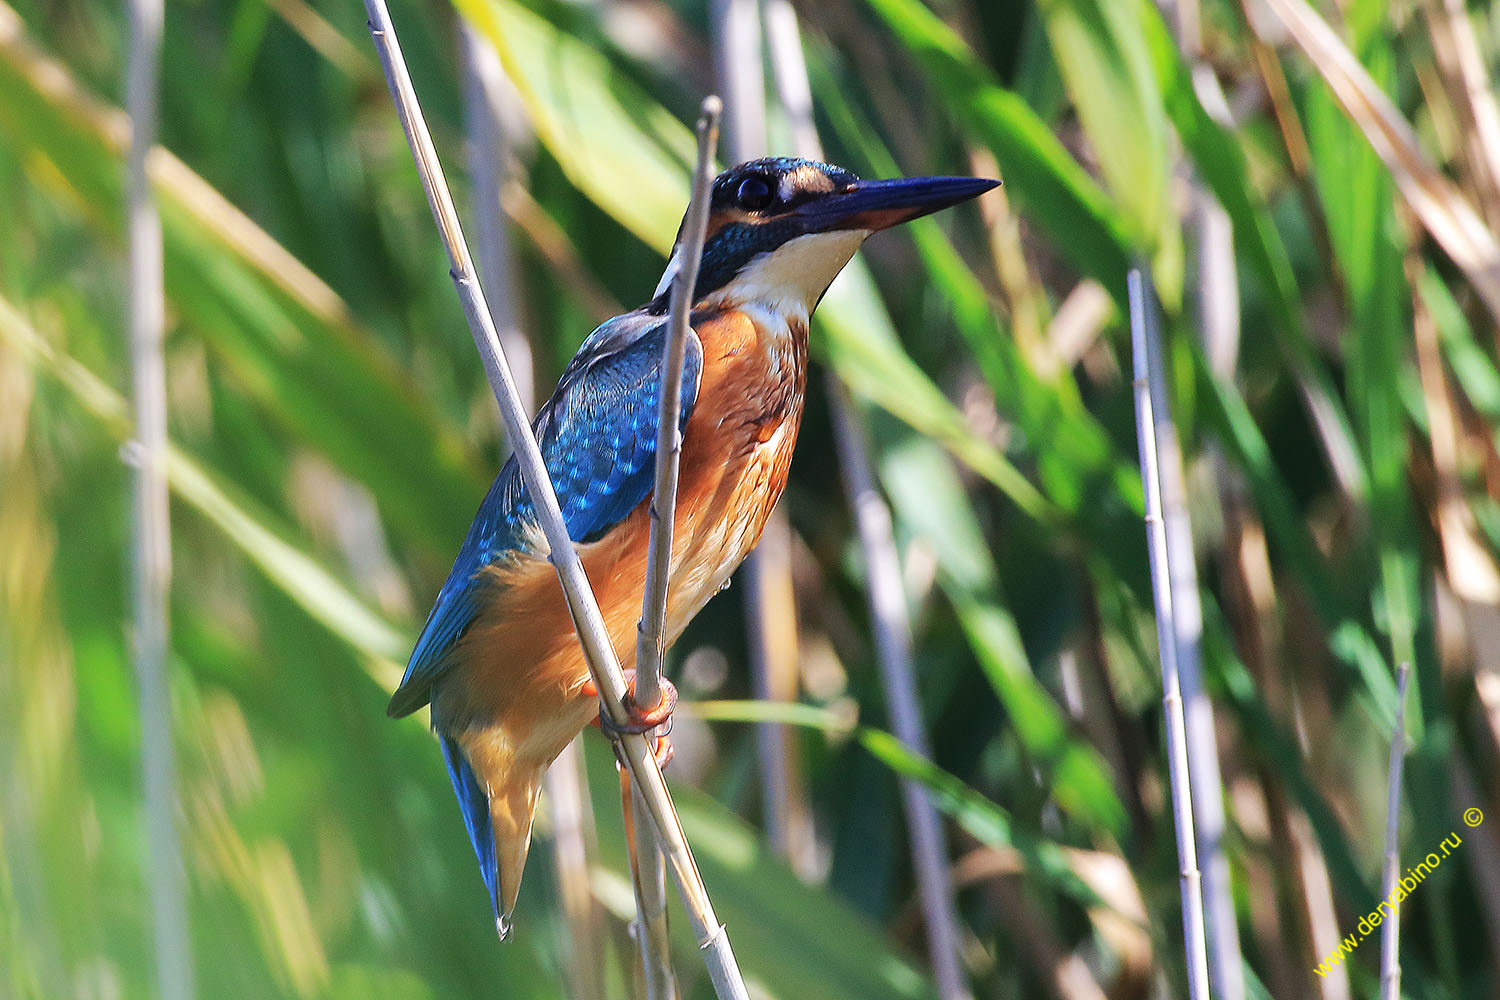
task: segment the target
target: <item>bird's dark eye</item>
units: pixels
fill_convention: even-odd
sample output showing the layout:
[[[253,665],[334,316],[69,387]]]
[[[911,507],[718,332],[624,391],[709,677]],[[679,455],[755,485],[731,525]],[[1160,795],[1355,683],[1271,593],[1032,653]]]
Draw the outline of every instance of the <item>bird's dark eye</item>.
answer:
[[[766,178],[758,175],[751,175],[741,181],[736,191],[736,202],[741,209],[752,212],[764,210],[772,204],[775,198],[773,188]]]

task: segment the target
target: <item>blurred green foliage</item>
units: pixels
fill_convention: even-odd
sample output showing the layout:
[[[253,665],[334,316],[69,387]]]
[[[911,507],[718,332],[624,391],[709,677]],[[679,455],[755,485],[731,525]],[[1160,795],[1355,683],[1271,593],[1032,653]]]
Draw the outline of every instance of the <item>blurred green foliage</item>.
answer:
[[[1421,228],[1361,120],[1258,3],[1177,3],[1198,16],[1200,49],[1145,1],[840,0],[800,6],[819,127],[831,160],[866,175],[999,172],[1006,186],[985,202],[874,240],[820,308],[813,346],[865,409],[902,552],[934,763],[915,760],[886,735],[854,533],[841,500],[822,382],[816,378],[785,504],[794,530],[805,704],[772,713],[798,723],[795,762],[819,836],[812,880],[797,879],[759,838],[751,707],[718,702],[679,718],[678,802],[718,910],[755,988],[777,997],[930,997],[896,775],[924,780],[948,814],[967,966],[979,997],[1181,996],[1181,933],[1123,315],[1125,268],[1150,261],[1167,318],[1206,606],[1205,669],[1218,712],[1237,910],[1252,987],[1276,996],[1318,995],[1313,965],[1374,905],[1395,661],[1415,663],[1405,843],[1425,851],[1473,804],[1500,817],[1500,573],[1500,388],[1494,323],[1463,269]],[[504,445],[357,3],[169,3],[162,73],[162,147],[151,168],[165,228],[173,523],[172,682],[194,963],[203,995],[320,997],[563,996],[571,955],[544,832],[524,888],[516,943],[498,946],[437,751],[420,723],[387,721],[383,703]],[[125,568],[130,545],[123,246],[123,10],[99,0],[20,0],[0,9],[0,962],[0,996],[149,996],[153,989]],[[711,83],[706,5],[653,0],[395,3],[402,44],[452,182],[467,195],[458,18],[468,17],[513,78],[520,129],[507,168],[520,313],[544,388],[607,309],[649,295],[687,199],[688,118]],[[1416,147],[1491,228],[1500,222],[1500,170],[1477,137],[1491,112],[1448,53],[1470,44],[1484,74],[1500,53],[1500,17],[1490,5],[1352,0],[1320,11],[1413,128]],[[1403,908],[1403,987],[1411,997],[1489,997],[1500,988],[1500,845],[1488,823]],[[585,734],[600,857],[589,880],[605,914],[610,989],[628,991],[630,901],[616,788],[603,740]],[[714,600],[671,655],[689,703],[748,693],[740,602]],[[1373,990],[1377,948],[1362,948],[1341,971],[1358,995]],[[688,996],[710,995],[685,935],[675,962]],[[1225,342],[1206,288],[1231,297],[1241,336]],[[788,144],[784,121],[772,114],[772,150]]]

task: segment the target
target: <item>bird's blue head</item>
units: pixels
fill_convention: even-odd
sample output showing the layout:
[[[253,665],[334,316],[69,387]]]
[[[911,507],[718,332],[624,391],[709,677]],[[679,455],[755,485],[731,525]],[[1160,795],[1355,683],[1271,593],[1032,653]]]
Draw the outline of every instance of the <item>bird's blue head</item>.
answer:
[[[734,304],[751,300],[798,302],[809,312],[864,239],[875,232],[967,200],[998,186],[995,180],[951,177],[924,177],[869,181],[831,164],[798,158],[768,157],[743,163],[718,175],[712,185],[704,248],[693,299],[695,304],[714,297]],[[665,312],[670,284],[679,267],[681,232],[650,309]]]

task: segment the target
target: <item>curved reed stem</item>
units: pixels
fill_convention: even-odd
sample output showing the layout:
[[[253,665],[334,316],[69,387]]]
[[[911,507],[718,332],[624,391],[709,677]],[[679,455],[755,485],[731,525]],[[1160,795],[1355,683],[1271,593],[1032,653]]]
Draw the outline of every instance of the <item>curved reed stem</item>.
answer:
[[[712,94],[703,101],[697,128],[697,160],[688,210],[678,254],[679,266],[671,288],[667,337],[664,343],[659,405],[654,488],[650,508],[650,531],[642,613],[638,628],[635,699],[639,705],[651,706],[659,703],[667,595],[679,474],[681,389],[692,300],[705,240],[713,157],[722,103]],[[634,844],[632,872],[640,924],[637,937],[649,1000],[671,1000],[676,992],[670,959],[662,852],[644,825],[630,823]],[[635,813],[644,807],[637,790],[633,790]]]
[[[516,454],[518,465],[549,547],[549,559],[556,570],[604,712],[622,727],[630,721],[623,700],[627,690],[625,678],[576,549],[566,531],[555,493],[520,399],[475,272],[454,205],[414,92],[384,0],[365,0],[370,31],[450,263],[450,272]],[[677,882],[719,998],[748,998],[743,978],[734,959],[724,927],[719,924],[648,739],[642,736],[621,736],[616,743],[617,752],[635,781]]]

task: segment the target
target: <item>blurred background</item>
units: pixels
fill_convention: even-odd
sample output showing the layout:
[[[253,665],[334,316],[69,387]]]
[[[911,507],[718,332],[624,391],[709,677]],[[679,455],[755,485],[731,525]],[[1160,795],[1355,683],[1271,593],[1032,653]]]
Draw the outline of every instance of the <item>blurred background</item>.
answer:
[[[918,774],[942,805],[962,975],[975,997],[1185,997],[1178,879],[1133,416],[1124,272],[1149,262],[1162,306],[1204,606],[1203,664],[1222,764],[1229,874],[1249,996],[1341,998],[1374,994],[1378,944],[1314,971],[1377,900],[1397,662],[1411,662],[1402,870],[1456,830],[1463,842],[1402,906],[1403,991],[1432,1000],[1500,996],[1500,245],[1500,118],[1491,81],[1500,46],[1500,10],[1454,0],[1185,0],[829,0],[797,3],[818,131],[829,159],[866,176],[967,173],[1006,181],[983,201],[876,238],[830,293],[813,331],[814,358],[847,385],[894,528],[932,769],[894,745],[865,592],[867,566],[833,443],[839,401],[817,370],[771,559],[712,602],[668,656],[682,695],[671,778],[686,828],[754,993],[779,997],[929,997],[934,986],[897,775]],[[202,996],[298,998],[629,995],[632,904],[609,747],[592,731],[565,766],[592,795],[544,801],[512,943],[500,943],[426,718],[388,721],[384,703],[506,445],[357,2],[170,0],[161,68],[160,146],[148,163],[164,225],[171,500],[171,725],[191,968]],[[126,331],[124,9],[101,0],[7,0],[0,8],[0,998],[157,996],[140,757],[144,729],[130,654],[130,373]],[[669,0],[392,0],[394,22],[524,383],[544,394],[594,324],[651,296],[686,201],[692,121],[703,94],[772,68],[730,31],[729,5]],[[737,147],[788,153],[799,137],[773,99],[759,139],[741,111]],[[673,893],[683,995],[712,995]],[[785,700],[779,741],[743,721],[757,690]]]

